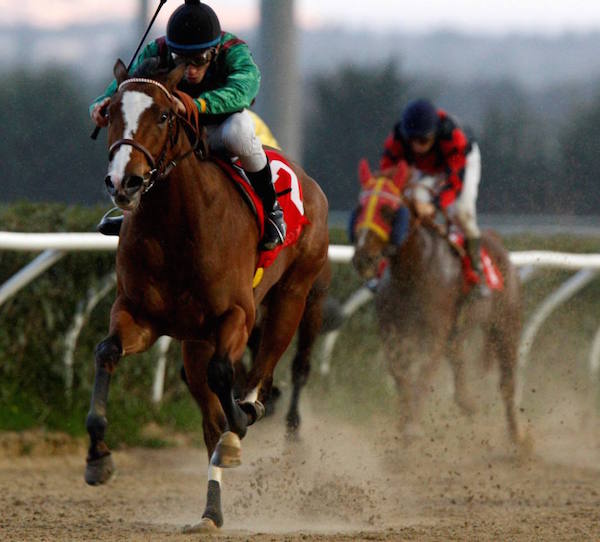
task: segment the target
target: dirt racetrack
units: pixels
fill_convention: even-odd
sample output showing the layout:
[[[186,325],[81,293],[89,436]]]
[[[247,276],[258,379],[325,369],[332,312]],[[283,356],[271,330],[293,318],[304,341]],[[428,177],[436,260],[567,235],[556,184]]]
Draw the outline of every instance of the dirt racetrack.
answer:
[[[394,428],[376,420],[364,425],[336,422],[315,412],[309,401],[304,406],[305,417],[301,440],[289,443],[284,437],[281,416],[261,421],[244,442],[242,467],[224,472],[223,503],[226,523],[218,540],[289,541],[402,540],[436,541],[455,540],[600,540],[600,443],[597,418],[583,420],[566,402],[553,405],[532,431],[536,448],[527,460],[514,454],[507,443],[499,407],[485,410],[469,420],[458,417],[450,400],[436,405],[437,418],[428,417],[423,440],[402,447]],[[203,509],[206,483],[206,459],[204,450],[185,446],[159,450],[131,449],[114,453],[118,474],[106,487],[86,487],[82,476],[85,450],[75,453],[13,457],[6,454],[0,461],[0,540],[188,541],[202,539],[203,535],[182,533],[183,526],[197,522]]]

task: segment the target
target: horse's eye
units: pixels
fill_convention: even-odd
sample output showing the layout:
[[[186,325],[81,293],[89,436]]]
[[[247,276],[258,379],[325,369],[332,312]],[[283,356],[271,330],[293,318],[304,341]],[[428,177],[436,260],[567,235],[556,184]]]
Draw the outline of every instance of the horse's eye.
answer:
[[[159,123],[161,124],[167,121],[169,117],[169,115],[167,112],[163,112],[160,116],[159,119]]]

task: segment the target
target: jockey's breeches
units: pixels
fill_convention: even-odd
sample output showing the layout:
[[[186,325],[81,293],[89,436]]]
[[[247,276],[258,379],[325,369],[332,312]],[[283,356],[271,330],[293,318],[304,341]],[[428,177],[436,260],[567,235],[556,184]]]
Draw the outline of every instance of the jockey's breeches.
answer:
[[[207,126],[208,143],[211,150],[221,151],[225,150],[230,154],[239,158],[241,164],[244,170],[251,172],[257,172],[262,170],[267,164],[267,158],[261,143],[256,135],[254,123],[247,109],[229,116],[222,124]]]

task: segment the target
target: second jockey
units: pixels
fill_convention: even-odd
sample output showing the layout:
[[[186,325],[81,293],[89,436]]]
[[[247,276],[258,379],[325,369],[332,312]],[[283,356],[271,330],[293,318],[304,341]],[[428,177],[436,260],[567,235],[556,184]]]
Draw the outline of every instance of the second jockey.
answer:
[[[436,207],[442,210],[462,228],[466,236],[465,247],[473,269],[478,275],[477,293],[487,298],[490,294],[484,274],[480,252],[481,236],[477,222],[476,203],[481,173],[481,160],[478,145],[444,110],[436,108],[429,100],[418,99],[409,103],[402,112],[401,120],[397,123],[385,141],[380,167],[382,171],[393,167],[403,160],[417,171],[411,180],[416,186],[415,191],[416,207],[426,214],[433,214]]]
[[[261,244],[261,249],[270,250],[285,242],[286,226],[282,211],[277,201],[269,163],[261,142],[256,134],[253,119],[248,110],[259,90],[260,73],[245,42],[230,33],[222,32],[218,17],[209,6],[197,0],[185,0],[184,4],[178,7],[168,20],[166,36],[157,39],[146,46],[133,64],[131,73],[146,60],[152,58],[167,59],[169,66],[186,65],[185,76],[177,87],[192,97],[199,111],[201,121],[207,128],[209,147],[214,150],[224,149],[232,156],[237,156],[254,189],[263,203],[265,211],[265,232]],[[97,126],[105,126],[109,123],[105,113],[111,97],[118,88],[114,80],[101,95],[90,105],[90,115]],[[98,228],[102,233],[118,234],[122,218],[111,218],[102,221]]]

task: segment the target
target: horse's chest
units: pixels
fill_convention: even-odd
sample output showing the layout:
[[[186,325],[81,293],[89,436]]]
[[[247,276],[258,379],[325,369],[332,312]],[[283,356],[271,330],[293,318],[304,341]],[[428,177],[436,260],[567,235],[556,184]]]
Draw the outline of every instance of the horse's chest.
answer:
[[[128,271],[120,273],[121,285],[126,297],[141,310],[151,315],[156,316],[173,311],[180,306],[191,308],[193,297],[190,292],[192,286],[190,264],[186,257],[187,252],[182,248],[178,250],[167,250],[157,240],[149,238],[136,244],[135,250],[124,251],[120,256],[121,268]]]

